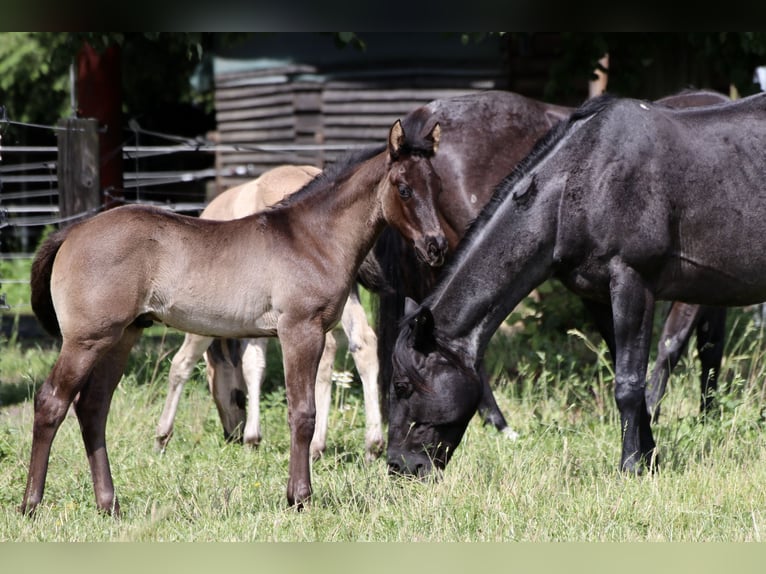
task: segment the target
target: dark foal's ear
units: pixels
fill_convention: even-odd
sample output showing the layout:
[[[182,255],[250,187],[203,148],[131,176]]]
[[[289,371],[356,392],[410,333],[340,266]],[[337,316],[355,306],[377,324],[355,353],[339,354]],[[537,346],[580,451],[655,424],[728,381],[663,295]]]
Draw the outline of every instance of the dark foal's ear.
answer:
[[[434,320],[431,311],[426,307],[421,307],[417,313],[410,319],[409,325],[412,331],[413,337],[413,348],[421,353],[428,354],[435,348],[434,327]]]
[[[388,152],[391,159],[397,159],[401,148],[404,143],[405,137],[404,131],[400,120],[397,119],[390,130],[388,142]]]

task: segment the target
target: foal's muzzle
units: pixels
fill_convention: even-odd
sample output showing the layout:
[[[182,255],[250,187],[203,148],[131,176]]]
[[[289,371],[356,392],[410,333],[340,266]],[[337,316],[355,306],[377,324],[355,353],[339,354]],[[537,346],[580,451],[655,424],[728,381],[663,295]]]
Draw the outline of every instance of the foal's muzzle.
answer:
[[[425,237],[423,250],[418,249],[417,252],[420,258],[427,264],[432,267],[439,267],[444,263],[448,248],[448,244],[445,236],[442,234],[438,235],[428,235]]]

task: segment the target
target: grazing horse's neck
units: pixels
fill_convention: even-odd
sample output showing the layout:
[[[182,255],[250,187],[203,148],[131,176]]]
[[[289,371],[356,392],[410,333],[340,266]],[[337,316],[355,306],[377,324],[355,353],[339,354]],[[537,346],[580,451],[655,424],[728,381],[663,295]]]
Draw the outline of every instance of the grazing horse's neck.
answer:
[[[500,203],[492,216],[479,224],[477,229],[472,229],[449,268],[433,292],[423,303],[433,314],[437,337],[463,353],[471,361],[479,361],[492,335],[514,307],[536,287],[552,274],[557,214],[561,185],[556,179],[534,193],[534,197],[517,199],[510,194]]]

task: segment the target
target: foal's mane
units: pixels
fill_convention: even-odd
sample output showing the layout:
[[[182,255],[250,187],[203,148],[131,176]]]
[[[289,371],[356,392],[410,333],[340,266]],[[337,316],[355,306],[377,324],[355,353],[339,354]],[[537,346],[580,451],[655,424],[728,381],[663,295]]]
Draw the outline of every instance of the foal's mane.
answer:
[[[335,185],[343,181],[353,173],[358,165],[381,153],[386,149],[386,145],[376,145],[347,151],[334,162],[324,169],[315,177],[298,190],[273,205],[269,209],[274,209],[286,206],[305,197],[313,194],[332,185]]]

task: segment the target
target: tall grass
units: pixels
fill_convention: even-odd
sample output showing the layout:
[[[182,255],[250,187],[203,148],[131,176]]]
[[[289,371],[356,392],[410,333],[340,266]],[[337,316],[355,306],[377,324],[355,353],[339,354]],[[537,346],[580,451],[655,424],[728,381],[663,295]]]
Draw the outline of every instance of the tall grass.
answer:
[[[120,521],[97,514],[90,476],[75,417],[65,419],[53,445],[45,498],[34,520],[16,513],[24,487],[31,440],[32,406],[28,399],[0,409],[0,541],[716,541],[759,541],[766,533],[766,437],[763,426],[764,358],[761,329],[743,315],[735,318],[722,376],[728,388],[719,394],[716,410],[702,422],[697,412],[698,372],[694,349],[689,350],[671,379],[660,422],[655,427],[662,469],[654,475],[630,477],[618,475],[619,419],[612,396],[613,378],[603,345],[583,330],[562,336],[569,350],[537,343],[522,353],[513,342],[497,336],[490,354],[516,353],[513,366],[495,366],[497,401],[521,437],[513,443],[474,419],[447,470],[438,482],[389,478],[384,460],[364,463],[364,419],[359,382],[336,386],[326,455],[313,465],[314,496],[310,508],[300,514],[285,507],[289,440],[285,396],[278,353],[270,353],[271,373],[262,403],[264,443],[255,451],[224,442],[219,421],[200,369],[186,387],[177,418],[175,435],[164,455],[153,451],[153,431],[164,401],[169,357],[180,342],[180,334],[162,329],[142,341],[114,398],[107,432],[112,468],[123,511]],[[14,342],[3,347],[3,386],[8,376],[31,390],[43,380],[56,353],[43,347],[27,352]],[[340,372],[351,368],[352,362],[341,353],[335,366]]]

